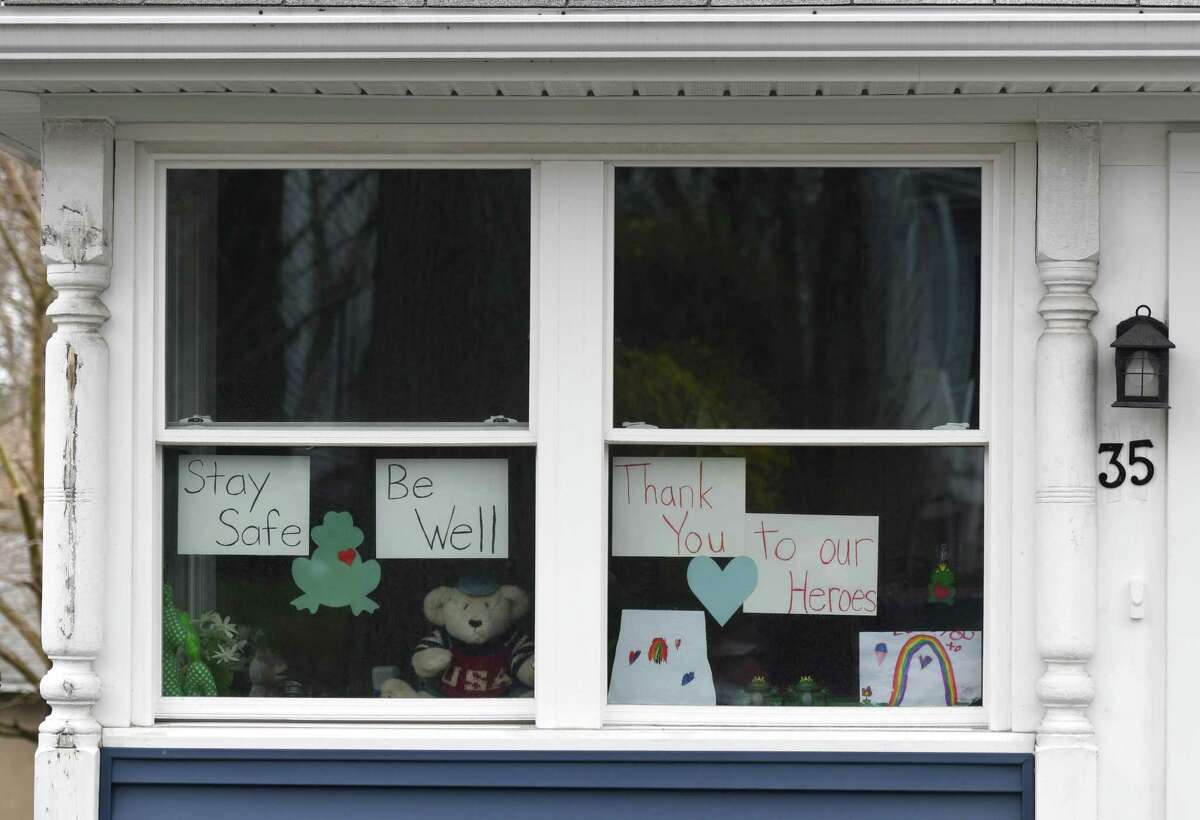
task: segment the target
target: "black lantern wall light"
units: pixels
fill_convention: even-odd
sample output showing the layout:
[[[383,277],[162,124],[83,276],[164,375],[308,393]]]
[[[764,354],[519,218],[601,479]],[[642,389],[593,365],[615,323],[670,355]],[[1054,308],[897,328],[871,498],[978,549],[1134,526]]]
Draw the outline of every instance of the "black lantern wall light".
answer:
[[[1113,402],[1112,407],[1168,408],[1168,351],[1176,345],[1169,340],[1167,325],[1152,317],[1150,307],[1139,304],[1134,316],[1120,322],[1117,327],[1117,337],[1111,344],[1115,351],[1117,401]]]

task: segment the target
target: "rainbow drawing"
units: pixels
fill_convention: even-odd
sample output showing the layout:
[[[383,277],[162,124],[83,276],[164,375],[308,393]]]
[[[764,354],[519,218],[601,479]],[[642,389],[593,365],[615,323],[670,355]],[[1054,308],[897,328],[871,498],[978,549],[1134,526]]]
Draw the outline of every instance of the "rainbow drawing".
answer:
[[[650,644],[647,653],[647,659],[656,664],[660,664],[666,661],[668,656],[668,645],[665,639],[661,637],[655,637]]]
[[[957,684],[952,662],[941,641],[932,635],[924,634],[916,634],[907,641],[899,651],[893,676],[892,692],[887,705],[896,706],[902,703],[907,688],[910,666],[922,650],[929,649],[940,664],[944,688],[946,706],[958,705]]]

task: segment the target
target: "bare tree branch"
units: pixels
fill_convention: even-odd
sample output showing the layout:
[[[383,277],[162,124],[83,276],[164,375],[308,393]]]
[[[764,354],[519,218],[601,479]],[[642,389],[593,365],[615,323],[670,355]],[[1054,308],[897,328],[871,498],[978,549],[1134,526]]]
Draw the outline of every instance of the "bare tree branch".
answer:
[[[9,649],[0,644],[0,659],[7,663],[19,673],[26,682],[35,687],[39,685],[41,676],[21,658]]]
[[[0,441],[0,467],[6,475],[17,503],[19,513],[27,542],[27,553],[29,561],[31,579],[40,605],[41,595],[40,587],[41,569],[41,528],[27,488],[19,476],[6,447]]]
[[[4,724],[0,724],[0,738],[9,737],[22,739],[34,744],[38,743],[38,732],[37,728],[27,729],[22,726],[15,720],[10,723]]]
[[[14,205],[24,218],[28,227],[33,229],[35,234],[40,234],[41,226],[41,219],[38,198],[29,187],[26,181],[26,175],[18,161],[10,156],[0,153],[0,164],[11,184],[16,201]]]
[[[0,221],[0,237],[12,260],[31,297],[37,293],[38,289],[27,266],[8,229],[2,221]]]
[[[6,721],[0,721],[0,738],[16,738],[23,739],[35,744],[37,743],[37,724],[30,726],[23,725],[17,718]],[[40,703],[40,696],[35,692],[8,693],[0,704],[0,712],[30,706]]]
[[[41,639],[37,629],[24,618],[4,597],[0,596],[0,616],[3,616],[33,649],[45,665],[49,666],[49,660],[41,646]]]
[[[45,346],[51,327],[45,311],[53,297],[41,255],[40,178],[35,169],[0,153],[0,474],[0,545],[3,561],[0,572],[9,577],[0,589],[0,624],[6,624],[0,660],[35,691],[18,696],[29,704],[41,702],[36,690],[48,661],[42,647],[37,619],[41,601],[43,477],[41,471],[44,428]],[[8,719],[0,712],[0,737],[19,737],[36,742],[36,729]],[[0,694],[0,710],[15,702]]]

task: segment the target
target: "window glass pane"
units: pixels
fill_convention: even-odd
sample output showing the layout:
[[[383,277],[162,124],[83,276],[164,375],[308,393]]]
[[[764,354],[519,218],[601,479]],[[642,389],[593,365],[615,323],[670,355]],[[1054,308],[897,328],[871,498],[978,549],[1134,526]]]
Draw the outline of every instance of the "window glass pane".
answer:
[[[982,448],[613,446],[609,579],[610,703],[753,705],[968,705],[982,703],[982,648],[984,559],[983,452]]]
[[[497,415],[528,420],[530,220],[530,179],[528,170],[289,170],[171,170],[167,186],[167,421],[204,415],[216,422],[479,422]]]
[[[386,696],[509,697],[532,693],[534,548],[534,453],[532,448],[326,448],[166,449],[164,461],[164,695],[361,697]]]
[[[978,426],[981,174],[978,168],[683,168],[629,167],[616,169],[615,260],[614,423],[638,421],[669,428],[833,428],[928,429],[947,424]]]

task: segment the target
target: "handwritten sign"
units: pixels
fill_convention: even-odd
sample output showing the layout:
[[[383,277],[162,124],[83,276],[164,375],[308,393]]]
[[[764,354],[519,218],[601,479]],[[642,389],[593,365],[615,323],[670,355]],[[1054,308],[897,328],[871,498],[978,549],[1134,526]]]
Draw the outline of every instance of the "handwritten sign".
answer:
[[[180,455],[178,462],[178,553],[184,555],[309,555],[309,458],[304,456],[210,455]]]
[[[376,461],[376,557],[404,559],[508,558],[508,461],[504,459],[382,459]]]
[[[692,557],[699,555],[726,557],[741,555],[745,504],[745,460],[740,458],[615,458],[612,469],[612,553],[614,557]]]
[[[860,702],[866,705],[907,706],[946,706],[969,705],[982,697],[982,632],[962,631],[896,632],[862,632],[859,636],[859,670]]]
[[[704,613],[700,611],[648,610],[623,610],[613,664],[608,700],[609,704],[660,704],[713,706],[716,701],[714,683],[708,659]]]
[[[745,553],[758,563],[758,584],[742,606],[744,612],[807,615],[873,616],[878,611],[878,518],[873,516],[786,515],[746,514],[745,519]]]

